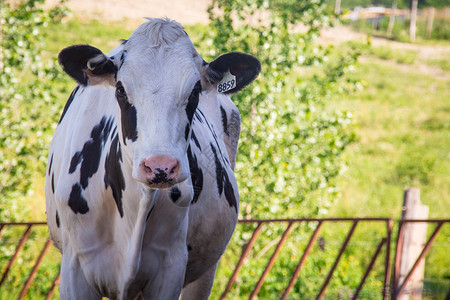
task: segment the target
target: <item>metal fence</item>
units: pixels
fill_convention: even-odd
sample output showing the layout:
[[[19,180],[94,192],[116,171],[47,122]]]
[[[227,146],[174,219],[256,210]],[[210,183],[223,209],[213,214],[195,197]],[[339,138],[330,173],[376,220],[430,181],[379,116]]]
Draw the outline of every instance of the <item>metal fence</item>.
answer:
[[[375,261],[379,255],[382,247],[386,246],[388,250],[385,256],[385,270],[383,294],[383,298],[387,299],[390,276],[389,262],[391,233],[393,223],[391,219],[387,218],[329,218],[327,219],[286,219],[258,220],[242,220],[241,223],[256,223],[257,225],[248,243],[243,250],[238,263],[220,299],[225,299],[232,286],[236,279],[244,261],[250,251],[262,228],[265,224],[282,223],[287,223],[288,225],[281,238],[277,246],[249,298],[254,299],[258,294],[279,253],[289,234],[294,224],[303,222],[310,223],[318,223],[310,238],[305,250],[296,267],[287,286],[282,294],[281,299],[286,299],[291,291],[313,246],[316,241],[323,224],[327,222],[344,222],[353,224],[348,232],[336,258],[322,285],[316,298],[320,299],[324,297],[326,291],[335,270],[359,222],[383,222],[388,234],[379,241],[378,245],[369,265],[354,294],[354,299],[356,299],[364,284],[370,271],[371,271]]]
[[[240,226],[253,224],[254,228],[249,239],[245,242],[239,259],[219,299],[230,298],[230,291],[236,287],[239,274],[263,229],[274,224],[284,224],[285,228],[279,237],[273,237],[275,242],[273,245],[274,249],[262,273],[259,277],[252,291],[248,298],[255,299],[260,291],[268,275],[271,271],[282,249],[290,235],[295,225],[307,224],[312,231],[303,253],[298,258],[295,269],[291,272],[289,282],[280,293],[280,299],[287,299],[297,281],[307,260],[311,255],[313,246],[317,244],[317,240],[325,224],[347,224],[348,230],[331,267],[328,271],[315,298],[323,299],[334,273],[354,234],[355,230],[359,224],[376,224],[385,231],[380,238],[371,244],[375,245],[372,250],[369,264],[365,267],[365,271],[351,297],[353,299],[357,299],[367,279],[375,264],[378,257],[383,256],[383,287],[378,297],[385,299],[396,299],[404,293],[406,285],[416,270],[418,265],[425,257],[431,248],[443,226],[449,224],[450,220],[402,220],[394,222],[391,218],[335,218],[313,219],[297,219],[244,220],[239,220]],[[419,222],[431,224],[435,224],[435,228],[428,239],[421,253],[407,275],[402,282],[398,282],[399,263],[402,246],[401,241],[403,226],[412,222]],[[5,282],[12,267],[20,263],[17,259],[29,239],[33,228],[46,228],[46,223],[42,222],[14,223],[0,223],[0,247],[4,244],[2,233],[6,227],[17,229],[14,233],[18,237],[16,246],[6,265],[0,267],[1,274],[0,287],[0,299]],[[25,297],[52,243],[45,237],[45,242],[39,253],[33,262],[33,266],[20,289],[17,299],[21,299]],[[59,271],[52,279],[50,286],[42,298],[50,299],[55,289],[59,284]],[[393,236],[393,225],[398,222],[398,230],[395,248],[391,247]],[[450,289],[447,293],[447,298],[450,298]],[[393,263],[391,257],[395,250]],[[384,255],[380,255],[384,249]],[[390,271],[393,264],[393,272]]]

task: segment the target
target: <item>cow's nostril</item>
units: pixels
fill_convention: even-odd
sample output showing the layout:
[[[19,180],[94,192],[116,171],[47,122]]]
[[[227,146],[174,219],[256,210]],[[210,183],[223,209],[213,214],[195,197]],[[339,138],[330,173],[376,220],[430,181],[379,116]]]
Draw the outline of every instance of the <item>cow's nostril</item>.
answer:
[[[153,172],[152,168],[151,168],[144,163],[144,169],[146,173],[152,173]]]
[[[176,170],[178,166],[175,166],[171,169],[170,174],[171,174],[175,173],[175,169]]]

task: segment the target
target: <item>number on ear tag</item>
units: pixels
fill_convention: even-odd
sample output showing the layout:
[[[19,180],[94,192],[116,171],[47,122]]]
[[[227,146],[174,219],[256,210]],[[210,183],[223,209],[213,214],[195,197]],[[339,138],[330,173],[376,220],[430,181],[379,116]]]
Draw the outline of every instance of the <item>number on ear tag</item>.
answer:
[[[228,71],[224,76],[222,80],[218,83],[217,88],[217,92],[222,93],[224,93],[236,87],[236,76],[235,76]]]

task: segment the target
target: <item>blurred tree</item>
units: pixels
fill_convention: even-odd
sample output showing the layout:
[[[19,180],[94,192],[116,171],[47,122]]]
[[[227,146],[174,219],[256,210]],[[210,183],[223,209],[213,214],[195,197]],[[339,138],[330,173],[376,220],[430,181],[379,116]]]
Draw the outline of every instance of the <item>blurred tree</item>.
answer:
[[[320,29],[331,24],[332,11],[328,10],[325,2],[312,0],[303,1],[287,0],[266,1],[256,0],[241,0],[235,1],[215,0],[209,9],[210,25],[206,41],[210,50],[209,59],[228,51],[241,51],[255,55],[262,62],[262,73],[256,83],[233,98],[242,115],[242,131],[236,167],[241,196],[241,216],[246,217],[266,218],[275,217],[310,217],[323,216],[338,194],[335,179],[343,169],[340,155],[353,138],[350,113],[337,110],[333,111],[327,110],[327,102],[333,99],[334,95],[344,93],[354,88],[354,82],[346,81],[345,74],[353,69],[358,53],[337,54],[333,47],[319,45],[317,41]],[[318,71],[310,76],[296,76],[295,73],[311,73],[311,69]]]
[[[22,201],[25,196],[32,192],[32,183],[37,171],[43,172],[46,160],[49,137],[59,113],[59,107],[51,102],[50,87],[58,72],[53,61],[45,64],[42,58],[42,52],[44,48],[45,28],[49,22],[55,22],[60,21],[66,10],[60,7],[45,11],[42,7],[44,0],[27,0],[18,3],[14,1],[0,2],[0,98],[0,221],[26,220],[26,206],[22,206]]]

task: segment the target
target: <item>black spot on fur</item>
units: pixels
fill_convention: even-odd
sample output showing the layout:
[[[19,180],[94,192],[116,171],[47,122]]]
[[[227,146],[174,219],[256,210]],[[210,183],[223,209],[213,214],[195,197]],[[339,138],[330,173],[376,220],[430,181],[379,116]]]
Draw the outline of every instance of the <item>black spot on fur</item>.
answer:
[[[225,189],[225,195],[226,199],[230,206],[231,207],[235,207],[236,213],[237,211],[237,202],[234,194],[234,190],[228,176],[228,174],[222,165],[222,164],[219,159],[217,152],[213,144],[210,144],[214,156],[216,168],[216,178],[218,191],[219,195],[222,195],[222,193]]]
[[[72,186],[72,190],[70,194],[68,204],[74,213],[86,214],[89,210],[88,204],[86,200],[82,195],[82,189],[80,184],[78,183],[77,183]]]
[[[81,151],[77,151],[73,156],[71,160],[71,161],[69,169],[69,174],[74,173],[77,167],[80,163],[82,159],[82,156]]]
[[[229,136],[228,127],[228,121],[225,109],[221,106],[220,107],[221,114],[223,129],[224,133],[228,136]]]
[[[122,192],[125,188],[125,182],[123,174],[121,167],[122,157],[122,153],[118,135],[116,134],[111,143],[110,150],[106,158],[105,163],[105,174],[104,178],[105,188],[111,187],[114,199],[120,215],[122,218],[123,216]]]
[[[51,171],[53,160],[53,153],[51,156],[50,162],[48,168],[48,174],[49,176]]]
[[[154,205],[153,205],[148,213],[146,218],[146,222],[147,222],[154,208]]]
[[[55,193],[54,182],[54,173],[52,173],[51,182],[52,193],[54,194]]]
[[[192,185],[193,185],[194,194],[193,198],[191,202],[193,204],[197,202],[200,194],[203,188],[203,173],[201,169],[198,164],[197,157],[192,152],[190,145],[189,144],[187,152],[189,164],[189,169],[190,167]]]
[[[120,69],[125,61],[126,56],[127,52],[128,51],[124,50],[121,55],[120,60],[120,64],[119,69]],[[116,74],[117,76],[117,73]]]
[[[185,131],[185,138],[187,142],[188,138],[190,130],[190,124],[188,124],[190,123],[186,124]]]
[[[59,215],[57,210],[56,213],[56,224],[59,229],[60,226],[60,220]]]
[[[193,249],[191,245],[189,243],[187,246],[187,250],[190,251]]]
[[[199,92],[200,94],[202,87],[201,88],[201,83],[199,80],[194,87],[189,97],[187,106],[186,107],[186,112],[189,124],[193,122],[192,121],[193,117],[198,105],[199,99]]]
[[[195,134],[194,130],[193,132],[192,130],[191,136],[191,140],[193,140],[194,141],[196,145],[199,148],[200,152],[202,149],[196,135]]]
[[[133,142],[137,140],[137,112],[135,108],[128,100],[126,93],[118,93],[116,89],[116,97],[118,101],[119,106],[121,110],[121,119],[122,129],[123,141],[126,146],[126,140],[127,138],[133,141]],[[118,82],[116,87],[123,89],[121,82]]]
[[[181,196],[181,192],[177,187],[173,187],[170,192],[170,197],[173,202],[176,202]]]
[[[198,111],[200,110],[196,110],[195,114],[194,114],[196,119],[201,123],[205,123],[204,122],[199,112]]]
[[[84,145],[81,151],[76,152],[72,158],[69,170],[69,173],[74,173],[77,167],[81,162],[80,175],[80,183],[83,189],[86,189],[89,180],[97,171],[99,167],[102,150],[105,143],[111,131],[114,120],[111,116],[108,120],[105,115],[99,123],[92,129],[90,137],[91,137]]]
[[[74,90],[73,90],[66,103],[59,121],[58,123],[59,125],[62,121],[65,115],[73,100],[80,87],[80,85],[79,85],[77,86],[76,86]]]
[[[227,163],[230,164],[228,159],[227,157],[223,155],[221,148],[218,142],[218,138],[216,133],[214,129],[212,124],[209,123],[206,117],[201,110],[198,110],[199,112],[203,117],[203,119],[211,133],[211,134],[213,137],[218,150],[221,158]]]

